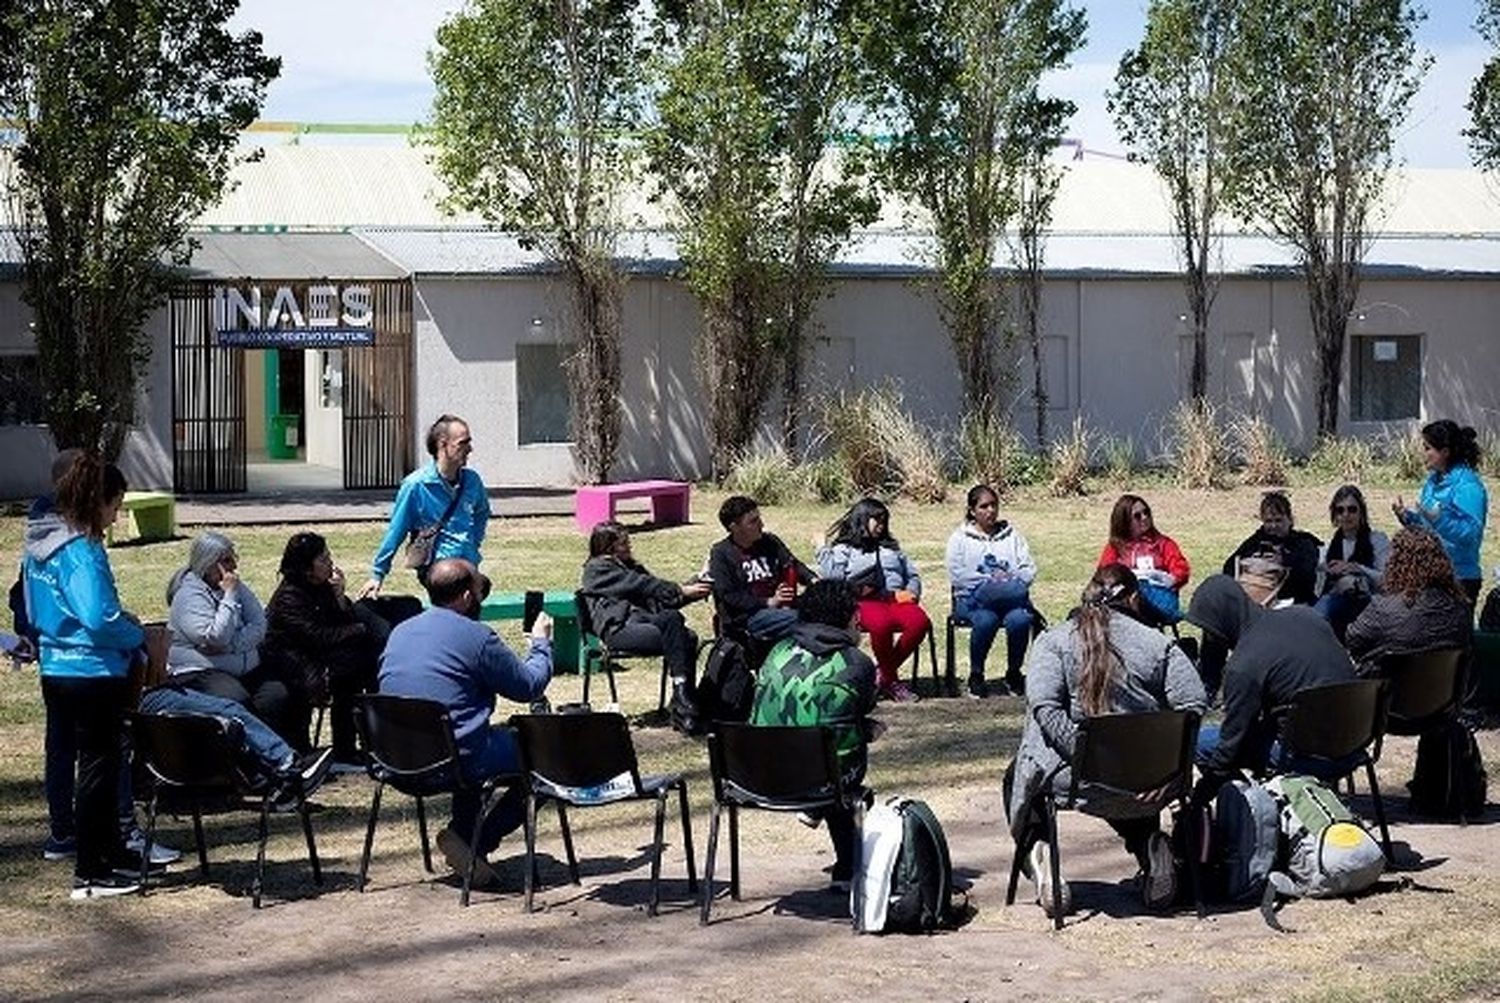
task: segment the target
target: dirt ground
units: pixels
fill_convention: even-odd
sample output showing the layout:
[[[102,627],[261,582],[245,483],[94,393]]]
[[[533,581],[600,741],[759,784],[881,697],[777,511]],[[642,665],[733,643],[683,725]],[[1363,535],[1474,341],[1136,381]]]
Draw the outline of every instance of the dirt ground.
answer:
[[[1290,902],[1281,913],[1290,933],[1276,933],[1252,910],[1214,910],[1201,922],[1188,909],[1167,917],[1145,914],[1132,882],[1134,866],[1106,824],[1070,813],[1063,817],[1063,869],[1077,904],[1064,930],[1055,934],[1024,879],[1016,906],[1003,905],[1010,856],[996,783],[976,779],[937,790],[899,789],[928,799],[942,818],[972,915],[959,930],[926,937],[852,935],[845,898],[824,890],[830,853],[824,832],[807,830],[788,817],[746,813],[742,827],[743,900],[727,898],[727,843],[720,838],[720,896],[706,930],[687,891],[680,840],[669,822],[661,915],[646,916],[650,807],[634,804],[572,814],[583,872],[581,887],[567,884],[555,817],[546,813],[539,828],[544,888],[535,914],[522,913],[520,840],[496,854],[505,891],[476,894],[472,907],[460,909],[453,877],[424,875],[409,800],[388,795],[366,893],[353,888],[371,783],[363,777],[342,778],[319,795],[326,809],[314,819],[325,870],[324,887],[312,886],[293,818],[274,818],[265,909],[249,906],[254,825],[234,820],[211,828],[209,881],[181,863],[150,896],[75,904],[65,900],[68,866],[57,864],[41,898],[0,904],[0,996],[8,998],[381,999],[504,998],[945,999],[1458,998],[1493,998],[1500,993],[1500,881],[1495,868],[1497,810],[1471,826],[1415,823],[1403,815],[1410,740],[1392,739],[1382,769],[1402,871],[1357,901]],[[706,781],[691,774],[698,865],[707,840]],[[644,765],[682,739],[658,729],[638,733]],[[893,720],[957,703],[944,701],[885,710]],[[1500,761],[1500,742],[1493,731],[1481,736],[1489,763]],[[186,847],[191,829],[172,822],[163,836]],[[878,745],[871,766],[879,783]],[[444,805],[430,814],[441,825]]]

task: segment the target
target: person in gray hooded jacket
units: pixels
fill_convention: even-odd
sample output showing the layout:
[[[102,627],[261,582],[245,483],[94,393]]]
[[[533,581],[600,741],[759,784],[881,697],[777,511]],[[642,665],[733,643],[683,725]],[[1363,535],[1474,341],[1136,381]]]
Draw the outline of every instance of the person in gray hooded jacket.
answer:
[[[168,586],[170,647],[167,670],[175,683],[241,703],[285,738],[289,735],[290,692],[286,684],[261,667],[259,648],[266,635],[266,616],[259,600],[237,575],[237,557],[231,540],[211,530],[197,536],[190,547],[188,564],[174,574]]]
[[[1022,672],[1026,650],[1038,615],[1031,602],[1029,589],[1038,571],[1025,537],[1010,522],[999,518],[999,494],[987,485],[976,485],[967,492],[965,522],[952,533],[947,544],[945,562],[952,590],[954,614],[970,624],[968,694],[982,699],[991,693],[985,677],[985,662],[1002,626],[1007,637],[1007,670],[1001,692],[1023,693],[1025,684]]]
[[[1070,762],[1080,721],[1093,716],[1174,709],[1202,713],[1206,703],[1204,688],[1190,661],[1172,639],[1140,622],[1142,599],[1134,572],[1115,562],[1097,569],[1082,594],[1081,604],[1068,621],[1043,633],[1034,644],[1026,678],[1027,710],[1021,743],[1005,779],[1005,807],[1013,837],[1037,888],[1038,901],[1049,913],[1053,905],[1045,823],[1034,809],[1033,799],[1051,775],[1053,792],[1066,793],[1071,784]],[[1095,794],[1088,798],[1089,812],[1108,819],[1141,865],[1143,898],[1150,909],[1170,905],[1176,888],[1170,843],[1160,827],[1159,809],[1130,797]],[[1063,885],[1064,911],[1071,899]]]

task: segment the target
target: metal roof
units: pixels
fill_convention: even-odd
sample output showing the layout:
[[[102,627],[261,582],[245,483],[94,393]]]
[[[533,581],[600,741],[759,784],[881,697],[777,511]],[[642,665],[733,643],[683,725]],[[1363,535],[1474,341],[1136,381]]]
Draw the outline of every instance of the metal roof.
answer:
[[[196,278],[319,279],[366,279],[401,278],[409,274],[354,235],[347,233],[198,233],[193,236],[198,245],[186,270],[187,277]]]

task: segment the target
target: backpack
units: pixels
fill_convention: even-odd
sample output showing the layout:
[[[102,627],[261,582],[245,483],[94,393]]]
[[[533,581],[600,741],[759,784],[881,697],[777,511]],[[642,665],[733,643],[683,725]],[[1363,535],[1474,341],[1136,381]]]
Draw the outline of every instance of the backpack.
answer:
[[[1313,777],[1286,774],[1267,781],[1264,788],[1275,798],[1279,808],[1280,830],[1286,849],[1284,867],[1269,877],[1277,895],[1322,898],[1352,895],[1371,887],[1384,871],[1386,862],[1382,848],[1332,790]]]
[[[717,721],[743,722],[748,719],[753,703],[756,678],[750,668],[743,646],[733,639],[722,636],[715,639],[709,651],[702,677],[697,686],[695,698],[701,722]]]
[[[1216,848],[1212,853],[1212,872],[1210,886],[1229,902],[1254,902],[1261,899],[1276,862],[1280,831],[1277,805],[1273,797],[1259,785],[1237,779],[1225,783],[1219,790],[1213,807],[1210,846]]]
[[[1483,814],[1487,799],[1487,776],[1478,747],[1472,733],[1460,720],[1450,720],[1422,734],[1419,739],[1413,778],[1407,785],[1410,792],[1410,807],[1413,813],[1441,818],[1474,818]]]
[[[1255,604],[1265,607],[1272,606],[1289,576],[1279,554],[1269,553],[1235,559],[1234,577]]]
[[[927,933],[953,925],[951,860],[942,827],[927,804],[918,800],[897,796],[872,809],[866,816],[860,870],[851,886],[851,905],[860,932]]]

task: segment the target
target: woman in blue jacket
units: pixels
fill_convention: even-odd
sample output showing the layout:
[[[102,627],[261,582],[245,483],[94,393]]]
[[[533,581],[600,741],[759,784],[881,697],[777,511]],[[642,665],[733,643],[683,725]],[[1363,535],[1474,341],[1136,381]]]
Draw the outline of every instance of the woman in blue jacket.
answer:
[[[105,465],[96,454],[80,453],[58,483],[54,509],[62,519],[47,532],[25,542],[24,575],[28,608],[39,637],[41,687],[48,714],[76,735],[78,777],[75,791],[77,847],[72,898],[83,899],[134,892],[140,863],[127,853],[116,822],[116,785],[120,773],[123,718],[128,699],[128,672],[145,639],[139,624],[121,609],[114,579],[102,541],[105,529],[114,521],[125,490],[125,480],[116,467]]]
[[[1448,418],[1425,425],[1421,431],[1425,463],[1429,473],[1422,486],[1417,506],[1408,508],[1399,496],[1391,507],[1403,525],[1429,529],[1438,536],[1453,563],[1456,576],[1472,604],[1476,601],[1483,577],[1479,556],[1487,516],[1487,492],[1476,471],[1480,456],[1476,432],[1472,427],[1461,427]]]

